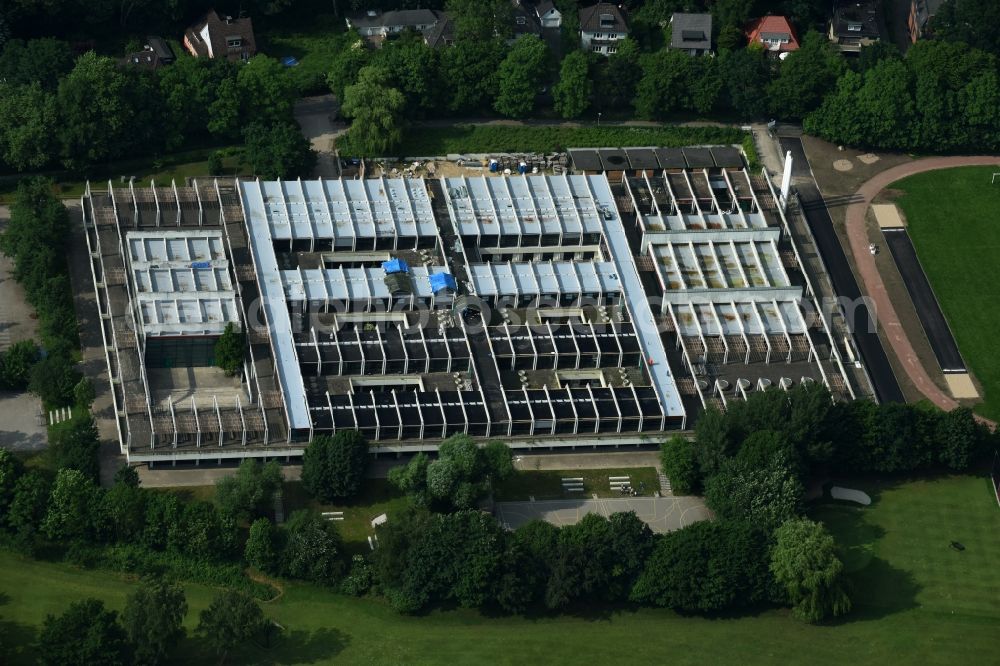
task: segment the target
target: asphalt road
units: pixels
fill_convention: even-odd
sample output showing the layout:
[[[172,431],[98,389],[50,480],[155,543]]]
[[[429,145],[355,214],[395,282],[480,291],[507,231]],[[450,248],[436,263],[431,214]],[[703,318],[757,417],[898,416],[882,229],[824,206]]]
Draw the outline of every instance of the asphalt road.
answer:
[[[791,151],[793,160],[793,176],[808,178],[807,182],[798,182],[796,187],[806,219],[811,229],[838,296],[854,301],[857,305],[848,320],[854,334],[854,338],[873,383],[878,399],[882,402],[906,402],[882,345],[867,305],[862,300],[862,294],[833,225],[827,206],[813,177],[800,139],[796,137],[780,137],[780,144],[783,151]]]
[[[907,231],[903,229],[893,229],[882,232],[886,242],[898,267],[934,353],[942,370],[946,372],[966,372],[966,368],[954,338],[927,278],[920,264],[915,250]]]

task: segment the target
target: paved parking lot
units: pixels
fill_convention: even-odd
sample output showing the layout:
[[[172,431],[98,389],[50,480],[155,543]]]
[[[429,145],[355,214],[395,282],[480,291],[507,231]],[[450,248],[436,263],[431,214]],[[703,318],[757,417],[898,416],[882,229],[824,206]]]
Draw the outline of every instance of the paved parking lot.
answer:
[[[609,517],[612,513],[633,511],[657,533],[673,531],[702,520],[710,519],[712,514],[699,497],[637,497],[639,498],[553,500],[529,502],[500,502],[496,504],[497,515],[500,522],[513,530],[531,520],[540,519],[558,526],[578,523],[587,513],[596,513]]]

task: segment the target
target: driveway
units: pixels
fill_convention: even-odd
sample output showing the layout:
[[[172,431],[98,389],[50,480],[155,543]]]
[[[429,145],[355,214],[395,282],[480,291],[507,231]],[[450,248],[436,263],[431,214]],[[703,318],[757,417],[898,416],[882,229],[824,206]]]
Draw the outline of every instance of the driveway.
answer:
[[[528,502],[499,502],[495,504],[498,520],[507,527],[513,529],[533,520],[540,519],[558,526],[577,524],[586,514],[595,513],[607,517],[614,513],[632,511],[656,533],[663,533],[677,530],[699,521],[710,519],[712,514],[699,497],[640,497],[616,499],[587,499],[555,500]]]
[[[314,176],[326,178],[339,178],[340,174],[339,164],[333,148],[333,140],[347,129],[346,124],[335,120],[339,106],[332,93],[327,95],[303,98],[296,102],[294,109],[294,115],[305,137],[310,141],[312,148],[318,155]]]

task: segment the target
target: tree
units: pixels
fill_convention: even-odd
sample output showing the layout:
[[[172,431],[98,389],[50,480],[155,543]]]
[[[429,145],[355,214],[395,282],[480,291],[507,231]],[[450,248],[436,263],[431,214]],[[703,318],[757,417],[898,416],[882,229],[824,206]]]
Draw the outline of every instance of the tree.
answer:
[[[222,478],[216,482],[216,501],[223,512],[240,522],[266,515],[273,509],[274,495],[281,487],[283,479],[280,465],[275,461],[262,464],[254,459],[245,459],[240,465],[235,475]]]
[[[617,42],[617,52],[607,57],[605,62],[601,63],[597,70],[595,86],[594,104],[598,111],[620,112],[631,115],[637,86],[642,76],[639,47],[634,39],[626,38]]]
[[[314,438],[304,452],[301,477],[304,486],[312,495],[326,502],[350,498],[356,495],[362,487],[370,460],[367,441],[356,431],[351,430],[347,431],[337,431],[333,436],[323,435]]]
[[[481,450],[468,435],[461,434],[450,437],[441,444],[437,459],[432,462],[425,455],[417,454],[406,467],[393,469],[389,476],[389,481],[409,496],[417,506],[431,505],[442,510],[449,510],[474,508],[478,501],[489,492],[491,479],[502,479],[513,472],[509,448],[505,444],[496,442]]]
[[[91,480],[78,470],[72,469],[61,469],[57,474],[45,517],[42,523],[42,532],[52,540],[66,542],[89,537],[92,530],[92,511],[98,496],[98,489]]]
[[[938,40],[964,43],[1000,56],[1000,40],[994,27],[1000,24],[1000,6],[990,0],[945,0],[929,22],[929,31]]]
[[[536,35],[523,35],[517,39],[498,68],[498,80],[499,92],[494,103],[494,109],[503,115],[514,118],[524,117],[534,109],[535,100],[546,68],[549,55],[547,45]]]
[[[113,59],[89,52],[78,58],[72,71],[60,81],[57,92],[59,115],[57,134],[63,164],[69,168],[80,167],[116,158],[124,153],[128,143],[133,111],[126,102],[127,77]]]
[[[184,503],[168,526],[168,542],[170,549],[197,558],[208,560],[216,560],[223,559],[235,549],[238,532],[235,522],[231,518],[221,516],[213,504],[201,501]]]
[[[497,70],[494,54],[499,53],[505,48],[503,42],[495,38],[481,41],[460,40],[442,54],[441,75],[447,90],[447,106],[450,111],[457,113],[475,113],[491,108],[497,89]]]
[[[60,617],[47,615],[38,642],[41,664],[53,666],[115,666],[130,663],[128,645],[124,631],[118,622],[116,612],[105,609],[103,602],[96,599],[87,599],[73,603]]]
[[[0,515],[6,514],[11,503],[14,499],[17,483],[24,473],[24,467],[22,462],[10,451],[6,449],[0,449]]]
[[[40,472],[33,470],[18,478],[14,486],[12,498],[6,513],[6,520],[8,525],[20,534],[30,534],[36,532],[46,516],[50,494],[50,483]]]
[[[84,377],[78,382],[74,388],[74,401],[76,406],[85,409],[89,409],[95,398],[96,394],[92,383],[88,378]]]
[[[771,78],[766,52],[759,48],[736,49],[720,56],[720,67],[729,104],[742,118],[761,118],[767,113],[767,100],[762,91],[766,90]]]
[[[90,414],[74,415],[70,420],[52,427],[49,439],[49,455],[57,469],[73,469],[81,471],[90,479],[96,482],[99,477],[99,456],[100,442],[96,423]]]
[[[44,89],[38,82],[20,86],[4,81],[0,76],[0,158],[15,170],[22,171],[42,168],[55,160],[56,148],[54,138],[57,122],[57,109],[55,94]]]
[[[28,387],[30,391],[36,395],[46,404],[54,407],[71,405],[74,398],[74,390],[81,377],[72,360],[63,354],[51,354],[35,364],[30,371]]]
[[[553,87],[553,94],[555,101],[555,109],[563,118],[572,119],[580,117],[589,106],[593,85],[589,72],[589,64],[587,54],[581,51],[573,51],[563,59],[558,83]]]
[[[161,580],[153,580],[137,588],[127,599],[122,615],[122,621],[125,632],[134,649],[134,658],[136,663],[154,666],[164,661],[169,653],[185,635],[183,624],[188,608],[183,590],[180,586],[171,584]]]
[[[47,90],[54,90],[59,80],[73,68],[74,55],[70,43],[52,38],[41,38],[28,40],[14,39],[7,43],[0,54],[0,79],[12,85],[29,85],[35,83]]]
[[[799,512],[803,493],[802,485],[792,472],[785,456],[777,453],[759,467],[754,460],[739,458],[726,461],[718,473],[708,479],[705,484],[705,503],[721,518],[746,521],[752,526],[768,533],[787,520],[796,516]]]
[[[246,157],[254,173],[262,178],[275,179],[291,179],[310,176],[315,166],[317,157],[308,140],[303,136],[300,128],[292,122],[283,122],[268,126],[261,123],[253,123],[244,130],[244,136],[246,143]]]
[[[99,495],[98,507],[95,511],[95,530],[99,530],[102,537],[109,541],[119,543],[132,543],[140,539],[146,526],[147,516],[146,510],[149,493],[127,483],[115,483],[112,487]]]
[[[366,156],[383,156],[400,144],[402,139],[403,117],[406,101],[402,93],[389,85],[389,72],[383,68],[367,66],[359,70],[357,82],[345,88],[341,113],[353,119],[349,133],[352,144]]]
[[[366,46],[364,40],[355,32],[351,31],[345,35],[345,41],[331,60],[326,80],[333,94],[339,99],[343,99],[347,87],[354,84],[361,69],[368,64],[370,52]]]
[[[806,519],[794,519],[783,524],[775,533],[775,544],[771,554],[770,569],[776,581],[786,592],[795,616],[809,622],[817,622],[829,617],[835,617],[847,613],[851,607],[851,602],[846,592],[843,576],[843,566],[836,554],[834,540],[822,525]]]
[[[505,0],[447,0],[446,5],[447,12],[454,18],[456,39],[460,42],[477,42],[489,41],[495,38],[505,39],[510,36],[513,20],[511,4]]]
[[[967,469],[986,448],[984,445],[988,437],[988,431],[985,426],[976,422],[973,412],[968,407],[959,407],[938,416],[935,432],[939,462],[952,470],[959,471]]]
[[[792,53],[781,63],[778,76],[768,85],[767,94],[771,101],[771,112],[781,118],[800,119],[819,106],[826,92],[832,89],[838,77],[845,67],[842,59],[833,49],[824,35],[810,30],[803,39],[800,48]]]
[[[714,475],[719,469],[726,458],[735,452],[735,446],[736,433],[734,433],[733,423],[727,415],[714,407],[710,407],[701,414],[695,424],[695,452],[700,474],[703,479]]]
[[[251,524],[248,537],[244,551],[244,558],[247,563],[266,573],[276,574],[280,572],[281,556],[281,534],[270,520],[266,518],[259,518]]]
[[[675,436],[661,445],[660,458],[663,472],[670,481],[673,492],[678,495],[688,495],[694,493],[700,485],[695,449],[693,442],[681,436]]]
[[[440,93],[443,83],[440,79],[440,67],[441,51],[430,47],[425,43],[422,35],[414,32],[405,34],[398,39],[386,42],[375,54],[374,64],[385,68],[388,72],[393,86],[402,92],[406,99],[407,116],[422,117],[445,105]]]
[[[267,624],[260,606],[251,598],[240,592],[233,590],[226,590],[219,594],[205,610],[201,611],[199,624],[195,632],[224,658],[230,650],[252,639],[263,631]]]
[[[724,521],[702,521],[660,537],[632,591],[632,600],[692,612],[711,612],[759,603],[766,598],[768,576],[767,543],[763,536],[743,523]]]
[[[343,574],[344,568],[341,538],[334,525],[314,511],[302,510],[293,513],[285,527],[286,541],[282,556],[282,567],[285,574],[292,577],[324,584],[332,584]]]
[[[140,487],[141,481],[136,467],[123,463],[116,471],[113,480],[114,485],[122,485],[135,488]]]
[[[227,376],[234,376],[242,369],[246,345],[245,335],[242,330],[237,329],[233,323],[229,322],[216,342],[214,350],[216,366],[224,370]]]
[[[258,54],[237,70],[237,82],[241,103],[243,122],[259,122],[265,125],[288,122],[292,117],[292,107],[297,95],[287,69],[276,59]]]

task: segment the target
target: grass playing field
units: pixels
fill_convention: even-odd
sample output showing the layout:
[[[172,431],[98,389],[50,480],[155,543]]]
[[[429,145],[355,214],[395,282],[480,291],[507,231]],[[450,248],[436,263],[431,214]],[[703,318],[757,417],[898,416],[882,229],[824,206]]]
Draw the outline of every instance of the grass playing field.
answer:
[[[829,625],[809,626],[792,619],[785,612],[769,611],[746,617],[698,618],[650,609],[605,611],[557,617],[491,617],[467,610],[438,611],[422,617],[401,617],[378,600],[355,600],[303,585],[287,584],[282,598],[264,607],[287,631],[270,650],[250,645],[229,657],[228,664],[344,664],[601,664],[625,661],[686,664],[745,663],[877,664],[896,663],[944,664],[996,662],[996,631],[1000,618],[1000,514],[986,477],[950,477],[904,483],[851,482],[873,495],[874,505],[865,509],[830,503],[815,510],[815,517],[827,522],[841,543],[854,587],[855,611],[846,619]],[[94,595],[119,610],[134,582],[121,576],[32,561],[0,551],[0,651],[6,663],[31,663],[34,656],[29,647],[45,614],[60,612],[70,601]],[[186,639],[174,663],[216,663],[198,640]],[[214,592],[204,586],[187,585],[190,629]],[[962,553],[949,548],[952,540],[966,546]]]
[[[1000,284],[995,271],[1000,262],[1000,183],[990,184],[995,167],[964,167],[929,172],[908,177],[889,186],[904,193],[897,201],[906,218],[909,232],[921,262],[954,335],[964,359],[984,388],[983,402],[975,409],[979,414],[1000,421],[1000,356],[996,352],[996,327],[1000,317]]]

